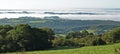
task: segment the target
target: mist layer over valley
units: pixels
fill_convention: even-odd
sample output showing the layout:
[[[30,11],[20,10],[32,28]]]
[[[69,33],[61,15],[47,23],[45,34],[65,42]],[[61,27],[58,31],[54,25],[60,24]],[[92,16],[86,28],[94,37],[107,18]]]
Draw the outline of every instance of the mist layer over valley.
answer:
[[[107,20],[120,21],[120,9],[118,8],[93,8],[95,9],[91,8],[82,8],[80,9],[76,9],[62,10],[46,10],[34,9],[36,10],[31,9],[27,10],[26,8],[26,10],[22,9],[6,9],[8,10],[4,9],[1,9],[0,12],[0,19],[5,18],[17,18],[26,16],[31,17],[36,17],[43,18],[47,16],[57,16],[64,19],[68,19],[79,20]]]

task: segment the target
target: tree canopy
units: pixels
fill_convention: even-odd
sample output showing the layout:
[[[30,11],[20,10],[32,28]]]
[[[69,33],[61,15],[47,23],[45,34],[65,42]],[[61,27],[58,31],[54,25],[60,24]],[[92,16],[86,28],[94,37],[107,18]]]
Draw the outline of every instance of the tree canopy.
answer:
[[[51,40],[52,37],[53,39],[54,33],[52,30],[53,29],[47,28],[42,29],[44,28],[33,28],[27,24],[18,24],[20,25],[13,26],[13,27],[8,25],[0,26],[0,52],[7,52],[16,51],[20,51],[24,49],[25,50],[35,50],[48,49],[52,47],[52,44],[50,40]]]

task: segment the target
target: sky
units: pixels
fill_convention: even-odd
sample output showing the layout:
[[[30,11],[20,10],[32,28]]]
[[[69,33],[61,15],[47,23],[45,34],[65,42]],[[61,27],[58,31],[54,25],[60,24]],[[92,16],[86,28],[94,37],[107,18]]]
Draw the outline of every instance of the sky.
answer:
[[[120,0],[0,0],[0,9],[65,9],[80,8],[120,8]]]

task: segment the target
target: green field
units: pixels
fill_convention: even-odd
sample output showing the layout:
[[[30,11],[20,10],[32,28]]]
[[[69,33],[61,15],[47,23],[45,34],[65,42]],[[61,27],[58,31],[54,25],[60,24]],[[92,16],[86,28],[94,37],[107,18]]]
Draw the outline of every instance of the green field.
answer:
[[[17,23],[21,21],[22,20],[10,20],[6,21],[10,23],[11,22],[16,22]]]
[[[44,23],[48,21],[46,20],[39,20],[35,21],[29,21],[29,23]]]
[[[117,54],[118,53],[119,54],[120,50],[120,43],[116,44],[107,45],[99,46],[90,46],[79,48],[65,49],[49,50],[41,51],[34,51],[26,52],[22,52],[8,53],[9,54]],[[115,50],[116,48],[118,52],[115,52]]]

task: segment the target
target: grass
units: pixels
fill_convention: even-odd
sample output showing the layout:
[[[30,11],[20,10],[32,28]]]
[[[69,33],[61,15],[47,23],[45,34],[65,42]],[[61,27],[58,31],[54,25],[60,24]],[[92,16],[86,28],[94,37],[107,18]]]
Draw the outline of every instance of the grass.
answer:
[[[94,30],[86,30],[90,33],[94,33],[96,31]]]
[[[63,49],[59,49],[55,50],[56,49],[42,51],[33,51],[25,52],[21,52],[7,53],[10,54],[120,54],[120,43],[116,43],[118,44],[105,45],[101,46],[90,46],[79,48],[73,48],[65,49],[67,48]]]
[[[6,22],[17,22],[15,23],[22,21],[20,20],[10,20]]]
[[[64,34],[56,34],[56,36],[60,36],[65,37],[67,36]]]

